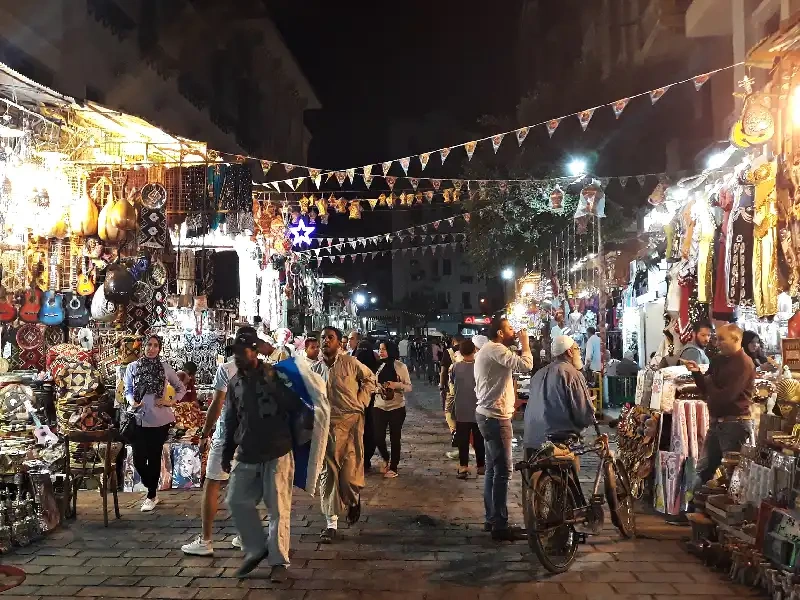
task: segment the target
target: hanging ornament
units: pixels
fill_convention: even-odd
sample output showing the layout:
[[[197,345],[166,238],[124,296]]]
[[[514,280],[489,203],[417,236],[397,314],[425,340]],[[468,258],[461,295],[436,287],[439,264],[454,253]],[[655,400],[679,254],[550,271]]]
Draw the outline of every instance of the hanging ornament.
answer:
[[[388,173],[391,167],[393,161],[382,162],[382,167],[384,177]]]
[[[601,183],[595,178],[581,190],[578,206],[574,217],[576,220],[583,216],[588,215],[599,217],[604,217],[604,194]]]
[[[710,79],[711,75],[709,74],[702,74],[704,75],[699,75],[693,78],[692,80],[694,84],[696,91],[699,91],[704,84]]]
[[[452,189],[448,188],[443,191],[443,195],[444,203],[448,204],[452,202]]]
[[[362,210],[361,205],[359,200],[351,200],[349,204],[349,219],[352,220],[361,219],[361,214]]]
[[[557,186],[551,191],[550,198],[550,208],[554,210],[558,210],[562,208],[564,193],[562,189],[559,185],[555,185]]]
[[[630,98],[624,98],[619,100],[618,100],[611,104],[616,119],[618,119],[630,101]]]
[[[494,135],[491,139],[495,155],[496,154],[505,136],[505,133],[501,133],[503,134],[498,134]]]
[[[394,188],[397,178],[396,176],[387,176],[386,175],[385,180],[391,191]]]
[[[340,186],[341,187],[347,177],[347,173],[344,171],[336,171],[335,175],[338,182]]]
[[[381,194],[378,199],[379,201],[380,206],[385,206],[386,204],[386,200],[387,198],[385,194]]]
[[[465,144],[464,147],[466,151],[469,160],[471,161],[471,159],[473,155],[477,145],[477,141],[470,141]]]
[[[407,176],[409,165],[410,167],[410,157],[405,157],[400,159],[399,158],[399,162],[404,171],[404,172]]]
[[[595,111],[595,107],[591,109],[585,110],[578,113],[577,116],[583,130],[586,130],[592,118]]]
[[[386,205],[390,208],[394,208],[395,202],[395,198],[392,192],[390,194],[386,199]]]
[[[433,199],[434,194],[433,191],[428,190],[428,191],[425,192],[425,197],[429,203],[431,203]]]
[[[400,206],[406,206],[407,204],[406,200],[407,200],[406,194],[404,192],[400,194],[399,198],[399,202]],[[413,204],[413,195],[409,193],[409,205]]]
[[[461,194],[461,192],[457,190],[454,190],[453,193],[453,201],[454,203],[459,202]]]
[[[417,190],[419,183],[419,178],[408,178],[410,183],[412,187],[415,191]]]
[[[758,138],[759,144],[764,143],[774,135],[774,121],[770,106],[770,97],[764,94],[751,94],[745,99],[742,117],[742,129],[745,135],[751,138]]]
[[[515,131],[519,147],[523,143],[527,136],[529,132],[530,127],[523,127]]]
[[[653,105],[666,93],[671,86],[667,86],[656,89],[650,92],[649,96]]]
[[[445,161],[447,157],[448,157],[451,150],[449,147],[441,148],[439,152],[442,164],[444,164]]]
[[[560,124],[562,118],[557,118],[559,119],[554,119],[550,120],[546,123],[546,127],[549,135],[551,138],[556,130]]]
[[[421,168],[423,172],[424,171],[428,163],[430,157],[430,153],[424,153],[418,156],[421,164]]]
[[[311,202],[311,200],[305,196],[302,196],[299,200],[300,210],[301,214],[305,215],[308,213],[308,209]]]
[[[348,201],[344,198],[337,198],[335,201],[335,208],[338,214],[346,214],[347,210]]]

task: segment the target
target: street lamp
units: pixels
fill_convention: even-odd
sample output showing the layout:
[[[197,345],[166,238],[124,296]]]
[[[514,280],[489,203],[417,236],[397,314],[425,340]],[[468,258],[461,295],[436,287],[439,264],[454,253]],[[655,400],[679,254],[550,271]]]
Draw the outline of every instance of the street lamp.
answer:
[[[364,294],[363,293],[359,293],[355,295],[355,301],[358,306],[363,306],[366,302],[366,298]]]
[[[376,296],[372,296],[370,299],[370,303],[372,304],[376,304],[378,299],[377,298]]]
[[[587,160],[580,158],[573,158],[567,166],[569,174],[576,177],[587,173]]]
[[[513,279],[514,273],[513,269],[511,267],[507,267],[502,270],[501,275],[502,279],[508,281],[512,279]]]

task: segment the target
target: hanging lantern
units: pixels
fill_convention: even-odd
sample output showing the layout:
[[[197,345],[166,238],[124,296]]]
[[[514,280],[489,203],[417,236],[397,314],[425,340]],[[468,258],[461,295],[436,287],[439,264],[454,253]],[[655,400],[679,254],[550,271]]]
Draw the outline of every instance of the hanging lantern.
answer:
[[[337,213],[343,214],[347,213],[347,200],[344,198],[336,198],[335,201],[335,208]]]
[[[666,193],[667,185],[662,182],[657,184],[653,191],[651,193],[648,198],[648,203],[653,206],[657,206],[662,205],[666,198]]]
[[[559,185],[556,185],[554,189],[551,191],[550,198],[550,209],[557,210],[562,208],[564,193],[562,189]]]
[[[742,116],[742,130],[744,134],[750,138],[755,138],[766,141],[772,137],[774,133],[774,119],[769,104],[770,101],[768,96],[761,94],[753,94],[748,96],[745,100]]]
[[[349,219],[354,220],[361,219],[361,213],[362,209],[359,200],[351,200],[349,206]]]
[[[300,213],[304,215],[308,213],[309,205],[311,201],[304,194],[299,200],[300,209]]]

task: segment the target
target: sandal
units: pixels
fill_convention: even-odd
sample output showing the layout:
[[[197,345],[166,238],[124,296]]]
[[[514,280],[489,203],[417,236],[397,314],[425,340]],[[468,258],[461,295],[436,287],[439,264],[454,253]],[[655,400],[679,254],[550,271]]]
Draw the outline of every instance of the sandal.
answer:
[[[326,528],[321,532],[320,537],[320,543],[325,544],[330,544],[336,539],[337,535],[337,529],[330,528]]]

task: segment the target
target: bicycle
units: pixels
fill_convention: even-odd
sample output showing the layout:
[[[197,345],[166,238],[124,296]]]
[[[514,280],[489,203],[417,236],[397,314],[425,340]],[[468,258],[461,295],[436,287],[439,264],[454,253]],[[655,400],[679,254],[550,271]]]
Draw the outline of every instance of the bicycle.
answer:
[[[615,457],[609,446],[609,436],[601,433],[595,421],[597,437],[592,445],[586,447],[579,435],[573,433],[548,436],[548,442],[526,460],[515,464],[515,470],[521,472],[523,481],[522,490],[523,511],[528,543],[546,569],[553,573],[566,572],[575,559],[578,544],[586,542],[586,533],[576,531],[576,526],[586,525],[596,533],[601,530],[604,520],[603,504],[607,501],[610,509],[611,520],[625,539],[635,536],[635,519],[629,478],[620,460]],[[579,484],[577,457],[591,453],[597,454],[601,459],[595,478],[591,496],[587,501]],[[603,475],[604,493],[600,494],[601,474]]]

